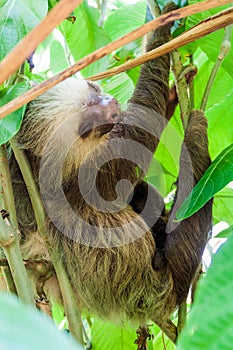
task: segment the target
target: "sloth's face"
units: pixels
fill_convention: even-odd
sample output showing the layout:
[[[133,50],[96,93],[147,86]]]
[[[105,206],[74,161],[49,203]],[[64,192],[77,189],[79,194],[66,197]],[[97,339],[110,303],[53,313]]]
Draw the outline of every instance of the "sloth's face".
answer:
[[[121,117],[121,113],[120,106],[117,100],[111,96],[102,94],[100,88],[96,84],[87,81],[88,89],[88,94],[85,105],[85,108],[82,114],[80,124],[78,129],[78,133],[81,138],[85,139],[91,135],[97,138],[99,138],[109,133],[113,129],[116,124],[120,122]]]

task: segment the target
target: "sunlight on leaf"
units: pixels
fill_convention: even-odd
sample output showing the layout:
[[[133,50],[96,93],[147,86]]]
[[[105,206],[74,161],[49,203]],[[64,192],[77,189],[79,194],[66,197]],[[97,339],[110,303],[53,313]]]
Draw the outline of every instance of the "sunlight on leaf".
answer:
[[[182,220],[189,217],[199,210],[200,208],[218,192],[228,184],[233,178],[233,145],[231,145],[224,150],[223,150],[219,156],[218,156],[207,170],[202,178],[190,194],[183,203],[177,212],[176,216],[178,220]]]

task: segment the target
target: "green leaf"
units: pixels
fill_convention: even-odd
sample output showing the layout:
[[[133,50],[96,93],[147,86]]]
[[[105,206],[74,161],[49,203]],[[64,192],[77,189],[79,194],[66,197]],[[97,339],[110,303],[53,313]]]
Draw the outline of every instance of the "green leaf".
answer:
[[[120,37],[132,31],[145,23],[146,11],[146,3],[144,0],[133,5],[126,5],[115,11],[110,14],[107,19],[104,27],[106,31],[112,40],[115,40]]]
[[[131,328],[128,326],[122,327],[118,327],[109,322],[105,322],[95,319],[95,320],[92,326],[92,345],[93,349],[110,350],[136,350],[137,346],[134,343],[135,339],[137,338],[135,329]]]
[[[233,284],[232,272],[233,260],[233,236],[231,236],[227,242],[221,247],[213,258],[212,264],[201,284],[199,284],[196,295],[194,304],[191,310],[191,314],[186,326],[182,333],[178,342],[177,350],[195,350],[199,349],[206,350],[232,350],[233,338],[232,326],[233,314],[233,300],[232,296]]]
[[[233,107],[233,100],[232,77],[222,68],[220,68],[211,90],[207,105],[206,116],[208,120],[208,128],[209,150],[212,160],[225,148],[233,143],[233,125],[232,121]],[[198,73],[194,80],[195,96],[195,107],[200,109],[200,106],[206,84],[211,72],[213,65],[208,59],[206,55],[200,49],[195,57],[195,61],[198,67]]]
[[[63,46],[62,45],[60,42],[54,39],[55,40],[52,40],[50,47],[50,69],[53,73],[54,75],[68,68],[68,64]]]
[[[24,36],[34,28],[41,20],[47,14],[48,4],[47,0],[39,0],[35,1],[27,0],[16,0],[14,1],[8,1],[2,5],[0,4],[0,60],[8,54]]]
[[[10,114],[6,117],[2,119],[0,119],[0,145],[6,142],[17,133],[20,128],[23,117],[26,108],[25,104],[24,106]],[[26,91],[27,91],[29,87],[29,83],[27,81],[23,82],[22,82],[0,91],[0,106],[2,106],[9,102]]]
[[[72,23],[68,21],[63,21],[61,25],[61,31],[65,37],[66,41],[73,56],[76,62],[95,50],[108,44],[110,40],[104,29],[98,26],[98,22],[99,14],[97,9],[90,6],[85,1],[79,5],[79,7],[75,9],[74,14],[76,17],[76,21]],[[108,56],[101,59],[82,70],[83,77],[87,77],[89,76],[107,69],[108,63]]]
[[[196,44],[199,45],[202,50],[206,53],[210,60],[215,62],[218,56],[224,33],[224,28],[201,38],[195,41]],[[206,11],[196,14],[192,16],[188,17],[186,29],[188,29],[194,26],[200,22],[229,7],[230,7],[230,3],[226,5],[222,6]],[[233,59],[233,50],[232,50],[223,61],[222,65],[227,72],[233,77],[232,63]],[[201,2],[201,0],[197,1],[198,0],[189,0],[189,5],[196,3]],[[233,48],[233,35],[232,37],[231,44]]]
[[[228,223],[229,225],[233,225],[233,189],[231,188],[225,188],[217,194],[214,199],[213,214],[214,219],[218,221],[224,221]]]
[[[132,95],[134,90],[134,85],[132,81],[126,73],[122,73],[102,81],[102,87],[105,93],[111,94],[113,96],[117,99],[119,103],[123,104],[127,102]]]
[[[182,220],[189,217],[199,210],[204,204],[218,192],[228,184],[233,178],[233,145],[230,145],[218,156],[207,170],[202,178],[189,195],[178,210],[176,216],[178,220]]]
[[[217,238],[228,238],[233,235],[233,226],[232,226],[228,227],[229,228],[223,230],[216,236],[214,237]]]
[[[175,115],[171,119],[165,128],[160,139],[159,145],[156,150],[155,157],[159,162],[162,166],[165,178],[166,184],[166,193],[163,192],[163,187],[161,187],[159,183],[152,182],[165,197],[171,190],[172,186],[175,182],[178,174],[179,168],[179,160],[181,147],[183,140],[183,130],[181,120],[179,116],[179,109],[176,109]],[[151,172],[149,175],[151,176]],[[151,182],[151,180],[148,181]]]
[[[31,307],[20,302],[15,297],[0,293],[0,307],[1,311],[0,324],[0,349],[9,350],[15,349],[20,350],[27,350],[56,349],[79,350],[83,349],[69,337],[59,332],[48,317]]]

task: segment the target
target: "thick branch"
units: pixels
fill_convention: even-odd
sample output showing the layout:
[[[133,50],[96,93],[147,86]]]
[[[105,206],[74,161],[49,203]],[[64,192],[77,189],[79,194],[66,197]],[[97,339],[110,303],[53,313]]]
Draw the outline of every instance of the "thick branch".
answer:
[[[94,81],[113,76],[143,64],[143,63],[171,52],[185,45],[226,26],[233,23],[233,8],[222,12],[201,22],[195,26],[169,42],[136,58],[121,65],[113,68],[101,73],[92,76],[87,79]],[[1,116],[1,108],[0,110],[0,118]]]

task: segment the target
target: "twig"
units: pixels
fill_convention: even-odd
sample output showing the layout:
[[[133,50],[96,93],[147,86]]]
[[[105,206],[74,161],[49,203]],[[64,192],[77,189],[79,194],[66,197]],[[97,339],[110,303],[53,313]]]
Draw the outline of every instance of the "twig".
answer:
[[[50,242],[46,226],[46,217],[44,209],[39,192],[38,188],[34,180],[30,164],[24,152],[18,147],[17,143],[13,138],[10,142],[21,171],[23,177],[28,190],[28,191],[36,219],[38,230],[44,241],[48,250],[49,254],[54,266],[61,290],[63,298],[65,311],[69,322],[70,330],[73,336],[77,339],[79,343],[83,344],[82,329],[82,323],[80,314],[76,304],[74,294],[71,285],[61,261],[58,260],[56,251],[54,251],[54,248],[50,246]]]
[[[158,18],[159,17],[161,13],[160,14],[160,9],[156,0],[147,0],[147,4],[154,18]]]
[[[141,27],[128,34],[101,48],[88,55],[67,69],[50,79],[40,84],[0,108],[0,118],[2,118],[30,101],[43,93],[55,85],[94,62],[122,46],[146,34],[151,30],[175,20],[219,6],[219,0],[206,0],[206,1],[188,6],[181,9],[175,10],[163,15],[156,19],[147,23]],[[229,24],[233,23],[233,9],[227,11],[219,17],[209,23],[208,24],[204,22],[202,35],[200,35],[200,29],[198,26],[193,28],[193,39],[190,41],[190,31],[186,32],[186,37],[183,33],[182,38],[178,37],[172,42],[178,46],[163,46],[164,51],[159,53],[156,57],[172,51],[176,48],[184,45],[199,38],[204,35],[208,34]],[[124,64],[122,72],[132,67],[131,64]],[[139,59],[130,62],[134,62],[133,67],[134,67],[142,63]],[[147,61],[155,57],[152,57],[153,51],[148,53]],[[229,0],[222,0],[221,5],[231,2]],[[4,64],[4,70],[10,74],[6,64]],[[120,71],[112,70],[113,75],[121,72]],[[2,66],[0,62],[0,78],[1,76]],[[95,80],[99,80],[99,76],[95,75]],[[8,62],[7,56],[4,62]],[[179,41],[183,39],[183,43]],[[12,50],[12,54],[16,51]]]
[[[203,273],[203,269],[202,262],[196,272],[194,279],[192,283],[191,292],[191,303],[195,302],[194,301],[195,294],[198,283]]]
[[[103,27],[106,14],[107,8],[107,0],[102,0],[100,12],[100,17],[98,23],[99,26],[102,27]]]
[[[9,265],[6,259],[6,264],[3,268],[3,266],[1,266],[1,271],[8,291],[12,294],[18,295],[17,294],[17,292],[13,278],[10,270]]]
[[[155,320],[157,321],[154,321],[166,335],[173,343],[176,343],[177,339],[177,328],[173,322],[169,319],[167,320],[162,322]]]
[[[175,81],[177,93],[180,109],[181,117],[181,119],[183,123],[184,129],[186,129],[190,112],[190,105],[185,75],[181,76],[184,69],[179,52],[177,50],[173,51],[171,55],[172,63],[172,69],[175,79]]]
[[[18,296],[26,303],[34,305],[34,297],[32,292],[31,287],[23,261],[19,243],[16,216],[15,212],[13,195],[12,186],[10,180],[10,174],[7,160],[6,155],[6,151],[5,146],[0,146],[0,185],[1,189],[0,194],[0,201],[3,206],[9,210],[9,220],[6,216],[5,220],[0,213],[0,244],[2,247],[5,255],[7,259],[16,288]]]
[[[193,78],[189,84],[189,88],[190,104],[190,109],[193,110],[195,105],[195,92],[194,85],[194,81]],[[192,67],[194,65],[193,60],[193,55],[191,55],[190,58],[190,63]]]
[[[178,324],[177,326],[178,336],[184,327],[186,320],[187,312],[187,308],[186,301],[187,300],[183,301],[179,307],[178,312]]]
[[[204,112],[205,112],[209,96],[215,79],[218,71],[223,61],[230,51],[231,47],[231,39],[233,26],[231,25],[227,27],[226,27],[222,42],[220,47],[220,51],[216,62],[215,63],[209,78],[202,100],[200,109]]]
[[[83,0],[61,0],[48,14],[29,34],[18,43],[16,47],[3,59],[0,64],[0,85],[15,71],[20,67],[23,63],[35,50],[39,43],[43,41],[58,24],[63,20],[68,17],[75,7],[79,5]]]

